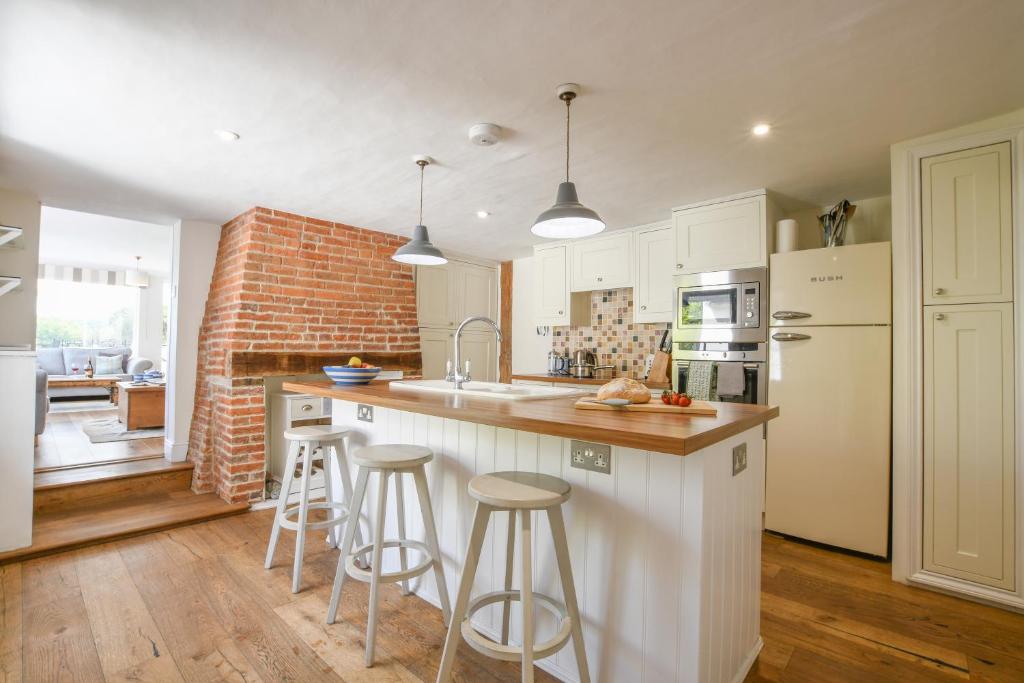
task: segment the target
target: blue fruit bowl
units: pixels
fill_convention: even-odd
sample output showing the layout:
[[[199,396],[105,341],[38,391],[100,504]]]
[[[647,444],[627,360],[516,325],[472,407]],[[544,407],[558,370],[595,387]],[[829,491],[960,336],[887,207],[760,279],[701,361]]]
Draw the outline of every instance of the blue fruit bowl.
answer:
[[[381,371],[380,367],[363,368],[346,366],[324,366],[323,370],[328,377],[336,384],[343,385],[364,385],[370,383]]]

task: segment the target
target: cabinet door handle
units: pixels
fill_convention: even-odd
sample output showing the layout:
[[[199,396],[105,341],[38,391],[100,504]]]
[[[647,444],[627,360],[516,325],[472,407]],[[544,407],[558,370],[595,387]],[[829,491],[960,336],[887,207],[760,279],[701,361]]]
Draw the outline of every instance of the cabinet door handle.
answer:
[[[934,317],[937,321],[945,320],[945,315],[942,313],[936,313]]]
[[[812,339],[810,335],[799,333],[780,332],[772,335],[772,339],[781,342],[790,341],[807,340]]]
[[[309,404],[304,404],[301,406],[301,410],[305,412],[311,411],[313,408],[313,406]]]
[[[645,305],[640,306],[641,310],[646,310],[647,308],[647,306]]]
[[[683,268],[683,264],[679,263],[677,263],[675,267],[677,268],[675,269],[681,269]]]
[[[934,295],[936,296],[940,296],[945,294],[945,290],[942,288],[935,288],[934,291]]]
[[[563,314],[563,310],[559,310],[558,313],[558,315],[562,315]]]

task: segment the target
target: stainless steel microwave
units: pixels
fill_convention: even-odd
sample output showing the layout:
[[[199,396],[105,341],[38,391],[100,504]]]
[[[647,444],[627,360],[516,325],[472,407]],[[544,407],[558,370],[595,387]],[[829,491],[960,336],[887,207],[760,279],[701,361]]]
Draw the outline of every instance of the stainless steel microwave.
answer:
[[[673,341],[765,342],[767,338],[767,268],[751,268],[735,270],[683,275],[675,277],[676,297],[675,318],[673,328]]]

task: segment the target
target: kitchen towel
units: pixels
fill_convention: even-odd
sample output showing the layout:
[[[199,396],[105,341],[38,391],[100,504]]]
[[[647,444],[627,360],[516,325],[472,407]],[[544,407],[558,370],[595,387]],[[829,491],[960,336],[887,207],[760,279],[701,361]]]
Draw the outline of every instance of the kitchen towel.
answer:
[[[739,362],[717,363],[717,382],[716,389],[719,396],[739,396],[743,394],[745,385],[743,364]]]
[[[713,361],[690,361],[687,368],[687,377],[685,393],[695,400],[717,400],[714,383],[715,365]]]

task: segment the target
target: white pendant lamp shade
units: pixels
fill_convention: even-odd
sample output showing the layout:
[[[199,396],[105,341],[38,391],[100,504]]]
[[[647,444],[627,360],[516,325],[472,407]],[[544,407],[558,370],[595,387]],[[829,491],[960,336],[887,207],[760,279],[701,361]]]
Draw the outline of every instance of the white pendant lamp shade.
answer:
[[[423,170],[431,161],[429,157],[418,155],[414,159],[420,169],[419,223],[415,226],[412,239],[393,253],[392,259],[405,264],[430,266],[435,265],[442,265],[447,263],[447,259],[440,250],[435,247],[430,241],[428,231],[422,220],[423,206]]]
[[[591,236],[604,230],[606,226],[604,222],[596,212],[580,203],[575,186],[569,179],[570,104],[579,91],[579,85],[568,83],[559,86],[556,92],[558,96],[566,105],[566,142],[565,181],[559,185],[554,205],[539,215],[531,229],[534,234],[542,237],[554,239],[571,239]]]
[[[144,288],[149,286],[149,278],[147,274],[140,269],[141,256],[136,256],[137,262],[136,270],[129,270],[125,272],[125,285],[130,286]]]
[[[555,204],[539,216],[531,229],[533,233],[539,236],[552,239],[565,239],[585,237],[599,233],[605,229],[605,224],[596,212],[586,207],[579,202],[574,183],[564,182],[559,185]]]

